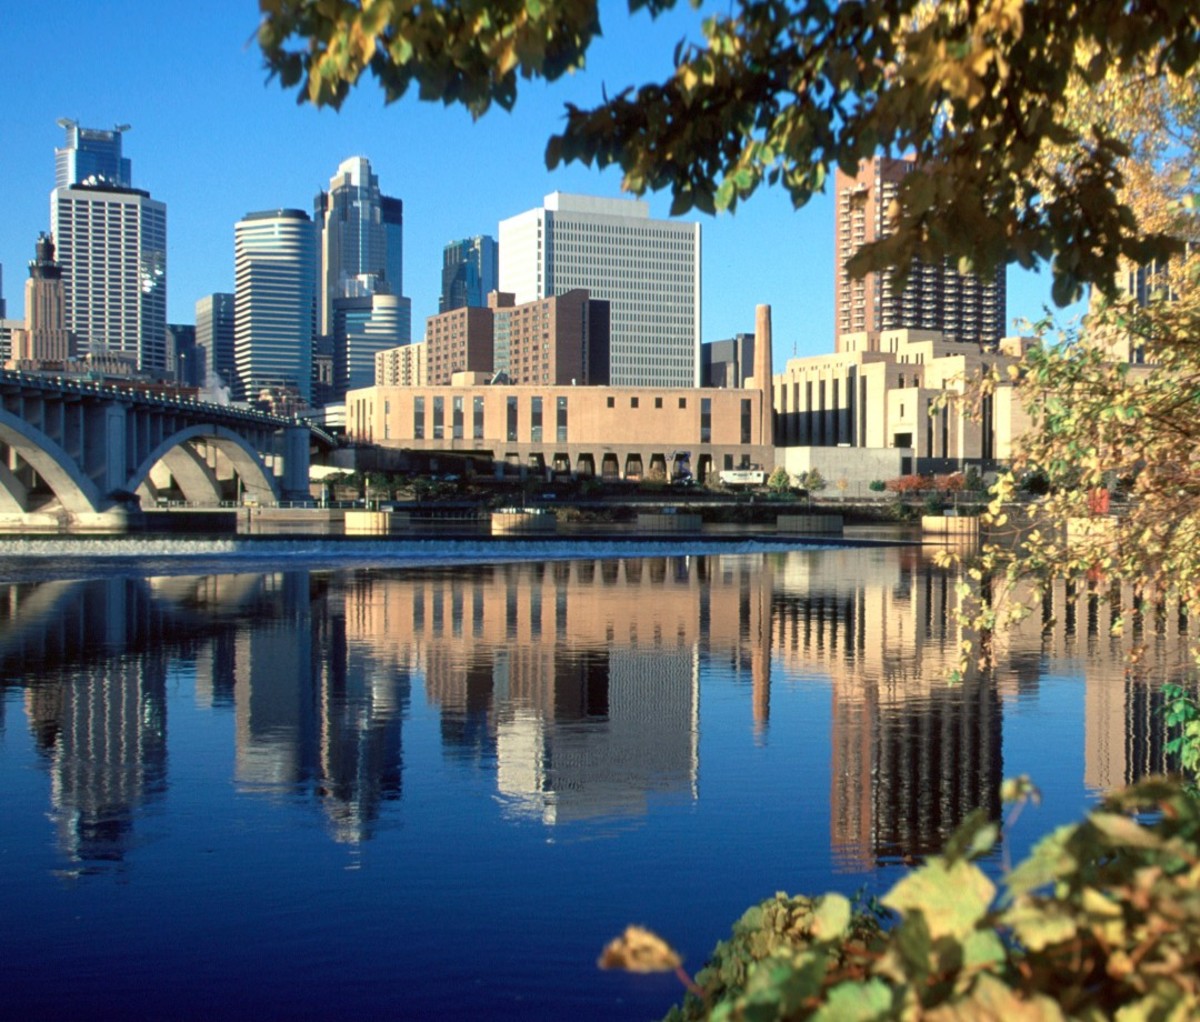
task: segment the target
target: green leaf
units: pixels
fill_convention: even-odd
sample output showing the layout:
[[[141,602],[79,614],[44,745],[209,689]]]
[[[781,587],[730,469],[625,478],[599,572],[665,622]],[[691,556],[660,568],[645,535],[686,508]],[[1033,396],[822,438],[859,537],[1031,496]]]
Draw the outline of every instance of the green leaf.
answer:
[[[972,932],[987,913],[995,895],[995,887],[983,872],[971,863],[960,860],[952,862],[934,858],[897,883],[881,900],[885,906],[901,912],[920,911],[924,916],[933,940],[946,936],[962,939]]]
[[[984,1019],[993,1022],[1063,1022],[1066,1018],[1058,1004],[1050,998],[1037,994],[1028,999],[1023,998],[995,977],[984,973],[977,981],[968,997],[955,1003],[933,1009],[923,1016],[925,1022],[979,1022]]]
[[[878,979],[872,979],[865,982],[847,982],[834,987],[829,991],[825,1002],[812,1015],[813,1022],[872,1022],[890,1017],[893,1005],[893,995],[888,985]]]
[[[1160,849],[1164,847],[1164,843],[1160,836],[1130,817],[1097,811],[1089,815],[1089,822],[1114,844],[1145,849]]]
[[[852,912],[851,901],[839,893],[830,893],[819,899],[811,925],[812,936],[816,939],[824,941],[834,940],[843,936],[848,928],[851,920]]]
[[[985,810],[976,809],[971,812],[950,837],[943,852],[943,856],[948,860],[963,859],[971,860],[988,853],[994,848],[999,835],[998,827],[990,821]]]
[[[1039,952],[1050,946],[1061,944],[1075,936],[1078,926],[1068,911],[1053,902],[1046,904],[1023,899],[1003,913],[1000,922],[1010,928],[1024,947],[1031,951]]]

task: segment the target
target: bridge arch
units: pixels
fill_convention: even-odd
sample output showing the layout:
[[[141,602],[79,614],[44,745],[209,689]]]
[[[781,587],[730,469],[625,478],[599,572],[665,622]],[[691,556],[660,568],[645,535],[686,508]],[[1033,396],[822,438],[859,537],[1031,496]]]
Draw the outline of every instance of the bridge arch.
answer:
[[[197,424],[178,431],[164,440],[149,453],[131,474],[127,489],[135,493],[149,481],[151,471],[160,461],[165,462],[188,499],[203,503],[200,494],[208,495],[213,503],[219,503],[220,495],[215,476],[190,445],[194,441],[202,441],[220,451],[230,463],[242,481],[243,494],[248,498],[263,503],[274,503],[280,499],[278,483],[254,446],[233,430],[214,424]]]
[[[75,459],[42,431],[23,419],[0,407],[0,441],[14,451],[42,478],[64,510],[73,514],[99,513],[108,502],[95,483],[83,473]],[[30,512],[28,489],[6,465],[0,465],[0,511]]]

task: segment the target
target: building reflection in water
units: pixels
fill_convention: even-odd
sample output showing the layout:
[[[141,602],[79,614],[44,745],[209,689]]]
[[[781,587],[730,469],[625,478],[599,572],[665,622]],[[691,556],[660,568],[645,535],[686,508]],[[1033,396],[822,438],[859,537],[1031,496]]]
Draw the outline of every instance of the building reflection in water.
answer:
[[[993,817],[999,816],[999,788],[1002,777],[1002,714],[999,691],[990,681],[972,677],[959,686],[946,683],[964,637],[954,617],[956,574],[936,568],[920,550],[847,549],[797,554],[785,559],[776,573],[773,622],[779,660],[798,673],[825,672],[832,681],[830,828],[835,860],[844,870],[870,870],[877,862],[932,853],[971,810],[982,807]]]
[[[1111,609],[1082,590],[1059,586],[1026,625],[997,637],[995,675],[947,685],[964,636],[955,618],[957,577],[919,549],[846,549],[769,554],[480,565],[465,569],[314,571],[14,583],[0,587],[0,663],[7,685],[23,685],[28,722],[49,766],[54,816],[65,855],[84,862],[120,861],[139,811],[162,793],[167,780],[166,679],[183,664],[191,668],[198,705],[234,714],[234,777],[247,791],[311,795],[338,842],[369,840],[386,804],[401,799],[404,766],[402,733],[415,686],[438,712],[443,753],[452,762],[491,773],[504,812],[554,825],[596,817],[642,814],[654,795],[698,799],[701,676],[714,669],[746,690],[746,732],[759,742],[770,741],[771,684],[830,684],[830,831],[835,860],[848,871],[931,852],[973,808],[999,815],[1004,703],[1033,693],[1045,668],[1086,675],[1085,783],[1103,789],[1167,767],[1154,678],[1174,676],[1186,662],[1179,609],[1165,609],[1119,638],[1110,637]],[[1145,642],[1144,672],[1113,672],[1133,644]]]
[[[165,623],[143,585],[128,579],[110,578],[81,585],[67,582],[14,585],[0,589],[0,659],[4,677],[25,680],[25,711],[37,746],[47,761],[51,780],[52,815],[64,855],[72,862],[95,865],[120,862],[126,854],[137,811],[162,796],[166,781],[166,658],[154,649]],[[105,653],[131,651],[125,621],[141,621],[134,643],[137,655],[115,659]]]

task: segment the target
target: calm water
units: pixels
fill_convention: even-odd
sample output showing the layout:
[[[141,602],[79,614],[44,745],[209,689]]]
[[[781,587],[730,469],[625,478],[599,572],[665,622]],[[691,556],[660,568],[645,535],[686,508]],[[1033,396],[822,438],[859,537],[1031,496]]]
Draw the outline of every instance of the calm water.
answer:
[[[598,949],[630,921],[650,925],[675,943],[694,969],[747,905],[776,891],[882,890],[976,805],[994,811],[1001,778],[1028,771],[1047,796],[1009,839],[1017,855],[1038,832],[1077,814],[1097,790],[1161,768],[1156,685],[1179,658],[1176,620],[1157,621],[1145,679],[1124,675],[1121,644],[1107,637],[1107,609],[1059,594],[1044,610],[1057,624],[1005,637],[995,676],[951,689],[942,682],[961,636],[951,620],[956,579],[918,549],[854,549],[620,557],[560,546],[508,564],[408,563],[317,549],[255,557],[215,547],[205,557],[134,559],[118,544],[107,560],[0,559],[0,768],[5,806],[0,827],[0,1018],[640,1019],[658,1017],[681,994],[676,979],[599,973]]]

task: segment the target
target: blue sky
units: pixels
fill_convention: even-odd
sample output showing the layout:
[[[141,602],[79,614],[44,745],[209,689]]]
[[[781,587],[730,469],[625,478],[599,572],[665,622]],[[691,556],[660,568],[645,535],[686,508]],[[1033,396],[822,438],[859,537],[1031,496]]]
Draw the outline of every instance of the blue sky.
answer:
[[[548,173],[543,160],[545,141],[561,122],[564,101],[593,106],[602,94],[669,74],[672,48],[681,37],[698,35],[699,17],[688,8],[656,22],[643,13],[630,18],[621,3],[604,0],[601,6],[605,35],[590,52],[587,71],[556,83],[526,82],[513,113],[495,109],[476,123],[462,110],[407,98],[388,107],[371,81],[361,85],[338,112],[297,105],[294,95],[267,81],[254,37],[259,15],[255,0],[107,0],[64,0],[48,5],[6,5],[0,24],[6,54],[0,69],[4,100],[0,124],[0,160],[6,205],[0,224],[0,262],[10,317],[22,314],[25,269],[39,231],[48,230],[55,147],[62,144],[61,116],[95,128],[128,122],[124,154],[133,160],[134,183],[168,206],[168,315],[171,322],[194,322],[194,301],[206,293],[233,290],[233,224],[248,211],[284,206],[311,210],[313,197],[348,155],[368,156],[385,192],[405,201],[405,292],[413,301],[415,340],[437,305],[442,247],[450,240],[480,233],[496,234],[498,221],[539,205],[554,190],[619,197],[620,173],[575,166]],[[796,212],[782,191],[763,190],[732,215],[691,217],[702,222],[704,341],[752,330],[756,303],[773,305],[776,365],[789,356],[825,353],[833,347],[833,197],[823,195]],[[1034,275],[1010,268],[1008,317],[1037,318],[1049,300],[1049,273]],[[669,196],[647,196],[653,216],[667,216]]]

